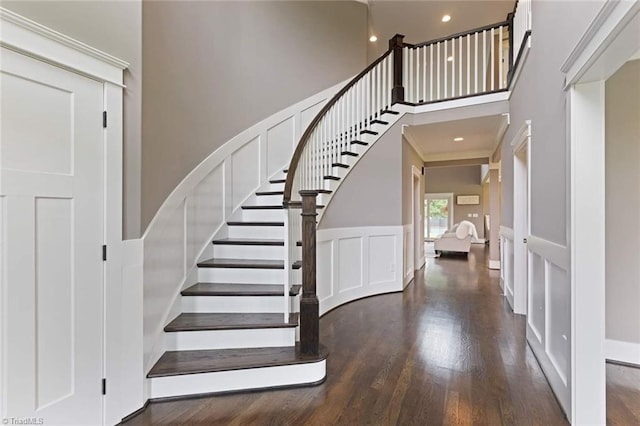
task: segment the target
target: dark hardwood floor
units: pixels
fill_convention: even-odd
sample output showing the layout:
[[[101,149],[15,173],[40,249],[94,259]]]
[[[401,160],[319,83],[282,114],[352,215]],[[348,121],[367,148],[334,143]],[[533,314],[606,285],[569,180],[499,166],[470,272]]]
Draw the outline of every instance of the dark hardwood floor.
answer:
[[[325,315],[321,320],[321,341],[329,350],[327,381],[318,387],[248,393],[150,404],[144,412],[127,423],[131,425],[382,425],[451,425],[456,424],[501,425],[560,425],[568,423],[525,340],[523,317],[513,315],[500,294],[498,271],[489,271],[485,266],[485,249],[475,245],[468,258],[458,257],[430,259],[426,273],[420,272],[405,292],[373,297],[348,304]],[[635,376],[618,366],[608,365],[608,422],[618,425],[640,424],[640,370],[630,369]]]

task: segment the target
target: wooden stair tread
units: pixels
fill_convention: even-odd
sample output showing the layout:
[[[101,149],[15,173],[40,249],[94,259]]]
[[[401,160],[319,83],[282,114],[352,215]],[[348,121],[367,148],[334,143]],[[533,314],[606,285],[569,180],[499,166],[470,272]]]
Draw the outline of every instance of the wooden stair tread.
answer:
[[[198,283],[180,292],[182,296],[283,296],[283,284],[255,284],[211,283]],[[302,285],[292,285],[288,295],[293,296],[299,294]]]
[[[349,151],[343,151],[342,150],[341,155],[346,155],[355,157],[359,156],[359,154],[355,152]]]
[[[350,166],[346,164],[340,163],[332,163],[332,167],[349,168]]]
[[[357,140],[353,140],[349,143],[354,144],[356,144],[364,146],[368,146],[370,144],[368,143],[363,141]]]
[[[164,329],[165,332],[195,331],[212,330],[256,329],[270,328],[290,328],[298,326],[298,314],[294,313],[290,314],[288,323],[284,323],[282,313],[182,313],[168,324]]]
[[[224,259],[212,258],[199,263],[197,266],[203,268],[236,268],[259,269],[284,269],[284,260],[256,259]]]
[[[221,239],[216,239],[211,242],[215,245],[231,245],[254,246],[284,246],[284,240],[274,239],[264,239],[242,238],[223,238]]]
[[[228,220],[227,225],[232,226],[284,226],[284,222],[272,222],[250,221],[229,221]]]
[[[318,356],[304,355],[300,353],[299,345],[286,347],[248,348],[232,349],[173,351],[165,352],[147,375],[148,378],[237,370],[266,367],[282,366],[318,362],[327,358],[329,352],[327,348],[320,344]]]
[[[259,191],[255,193],[258,196],[278,195],[284,195],[284,191]]]
[[[336,181],[341,179],[340,177],[334,176],[324,176],[324,179],[327,180],[336,180]]]
[[[275,184],[282,183],[286,183],[286,179],[273,179],[268,181],[270,182],[268,183]]]
[[[360,131],[360,134],[367,134],[374,135],[378,135],[378,132],[377,132],[370,130],[365,130],[367,129]]]
[[[397,111],[391,110],[387,109],[387,110],[382,111],[382,114],[388,114],[397,115],[400,113]]]
[[[388,125],[389,123],[386,121],[381,120],[377,119],[375,119],[371,121],[371,123],[376,124]]]
[[[283,205],[244,205],[240,207],[245,210],[274,210],[283,209]]]

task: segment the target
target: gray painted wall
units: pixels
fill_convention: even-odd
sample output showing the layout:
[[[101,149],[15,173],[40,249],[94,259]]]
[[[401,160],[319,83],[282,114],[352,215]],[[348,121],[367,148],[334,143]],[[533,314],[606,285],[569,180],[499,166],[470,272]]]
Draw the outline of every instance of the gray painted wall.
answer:
[[[357,2],[328,1],[242,2],[212,2],[148,1],[143,6],[143,57],[144,63],[142,193],[142,224],[144,229],[164,200],[186,174],[211,153],[238,133],[274,113],[292,104],[360,72],[366,64],[367,22],[367,6]]]
[[[568,93],[564,91],[564,75],[559,69],[602,5],[602,0],[594,1],[533,1],[532,6],[532,48],[510,100],[511,124],[504,139],[502,155],[502,225],[513,228],[513,153],[510,143],[526,120],[532,120],[531,175],[531,227],[533,235],[563,245],[567,243],[568,183],[568,154],[567,125]]]
[[[480,166],[439,167],[427,168],[425,176],[425,189],[426,193],[454,193],[454,223],[458,223],[464,220],[472,222],[476,227],[479,238],[484,238],[484,213],[485,215],[483,190],[480,179]],[[478,195],[480,198],[480,205],[460,205],[456,204],[456,197],[459,195]],[[478,218],[470,218],[466,215],[476,213],[478,213]]]
[[[640,224],[637,220],[640,216],[640,59],[627,63],[606,82],[605,91],[605,131],[606,143],[605,147],[606,215],[606,338],[629,342],[640,343],[640,264],[637,258],[640,245]]]
[[[2,6],[48,27],[129,62],[131,66],[125,71],[124,80],[127,87],[124,92],[124,198],[123,202],[124,216],[124,238],[134,238],[140,235],[140,194],[141,142],[142,62],[142,0],[112,1],[2,1]]]
[[[351,171],[334,195],[318,227],[320,229],[348,227],[383,226],[395,226],[403,224],[403,174],[401,169],[402,165],[402,125],[409,119],[406,115],[390,127],[385,133],[366,153]]]

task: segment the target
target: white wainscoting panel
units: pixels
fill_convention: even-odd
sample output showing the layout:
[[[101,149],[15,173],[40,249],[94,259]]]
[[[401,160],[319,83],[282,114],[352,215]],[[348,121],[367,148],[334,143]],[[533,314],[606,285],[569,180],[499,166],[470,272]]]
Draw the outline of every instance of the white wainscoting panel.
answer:
[[[571,292],[569,274],[569,250],[565,247],[534,236],[527,236],[529,286],[527,294],[528,303],[527,310],[527,339],[558,399],[566,412],[570,411],[571,333]]]
[[[323,106],[345,83],[341,83],[273,115],[239,134],[220,147],[189,173],[167,198],[142,236],[144,264],[143,272],[144,290],[144,358],[145,373],[149,370],[164,351],[166,346],[163,330],[164,326],[180,312],[179,291],[197,279],[196,266],[197,262],[212,253],[210,242],[215,235],[223,237],[227,235],[226,221],[241,216],[239,207],[259,188],[268,184],[268,180],[272,175],[282,176],[282,170],[288,164],[301,132]]]
[[[320,303],[320,311],[321,315],[342,304],[364,297],[403,290],[403,226],[391,226],[387,227],[367,227],[324,229],[317,232],[317,292]]]

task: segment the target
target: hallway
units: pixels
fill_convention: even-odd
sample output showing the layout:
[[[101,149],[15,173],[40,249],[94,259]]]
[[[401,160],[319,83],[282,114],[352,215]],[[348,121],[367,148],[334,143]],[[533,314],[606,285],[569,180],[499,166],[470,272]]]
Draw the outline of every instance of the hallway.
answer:
[[[468,257],[444,257],[428,260],[427,272],[420,271],[404,292],[373,297],[348,304],[325,315],[321,320],[321,342],[330,349],[327,382],[316,387],[211,397],[151,404],[144,412],[127,423],[131,425],[186,424],[192,425],[301,424],[320,425],[397,424],[408,425],[472,424],[505,425],[536,424],[568,424],[532,353],[525,343],[524,319],[511,313],[500,293],[498,271],[489,271],[485,266],[486,248],[474,245]],[[616,366],[607,370],[620,375],[609,388],[609,418],[616,424],[628,424],[638,412],[638,390],[619,397],[615,389],[624,388],[626,370],[640,372]]]

